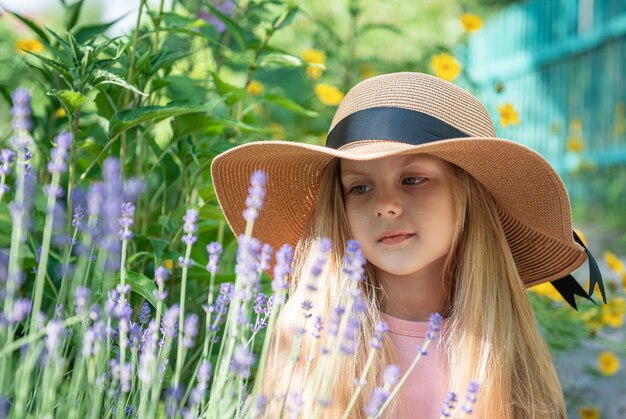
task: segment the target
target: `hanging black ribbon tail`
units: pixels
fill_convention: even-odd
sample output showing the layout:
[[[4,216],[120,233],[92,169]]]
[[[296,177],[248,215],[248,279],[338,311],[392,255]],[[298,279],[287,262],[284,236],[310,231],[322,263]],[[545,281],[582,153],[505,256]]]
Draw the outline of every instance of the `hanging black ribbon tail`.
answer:
[[[579,283],[575,279],[571,274],[570,274],[565,277],[557,280],[551,281],[551,283],[554,287],[569,304],[572,307],[577,310],[575,299],[575,294],[589,300],[593,301],[589,295]]]
[[[570,274],[563,278],[556,280],[550,282],[566,301],[576,310],[575,294],[591,301],[595,304],[595,302],[591,297],[597,284],[604,302],[606,305],[606,295],[601,273],[595,260],[590,252],[577,234],[573,232],[574,240],[584,248],[588,258],[590,283],[589,288],[589,292],[587,293],[580,284],[576,281],[574,277]]]
[[[585,250],[588,257],[589,271],[590,280],[589,285],[589,298],[594,294],[595,287],[597,283],[601,294],[603,302],[607,304],[605,288],[603,282],[602,276],[599,268],[594,258],[575,231],[574,230],[573,234],[575,241],[581,245]]]

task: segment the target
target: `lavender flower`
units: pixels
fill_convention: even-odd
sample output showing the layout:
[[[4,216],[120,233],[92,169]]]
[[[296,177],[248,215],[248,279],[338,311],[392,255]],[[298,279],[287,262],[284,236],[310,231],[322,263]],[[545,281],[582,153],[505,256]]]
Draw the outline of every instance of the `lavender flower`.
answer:
[[[18,298],[13,304],[12,311],[8,320],[9,325],[14,325],[19,323],[26,319],[32,308],[32,304],[30,300],[26,298]]]
[[[2,149],[0,152],[0,176],[6,176],[10,174],[11,170],[11,165],[14,161],[15,153],[8,149]]]
[[[375,349],[381,349],[384,337],[388,330],[388,326],[386,322],[380,321],[375,324],[373,331],[373,336],[370,342],[370,346]]]
[[[119,221],[121,217],[122,207],[122,189],[123,189],[120,171],[120,161],[114,158],[108,158],[103,162],[104,181],[104,196],[101,208],[101,213],[103,220],[103,236],[101,239],[100,246],[108,255],[105,266],[108,271],[113,271],[119,268],[121,255],[121,244],[118,239]]]
[[[151,312],[150,305],[148,302],[144,302],[140,311],[139,318],[138,316],[139,323],[144,324],[148,323],[150,320],[150,316]]]
[[[45,345],[47,349],[49,354],[56,352],[60,345],[63,336],[65,331],[65,328],[62,321],[54,319],[49,321],[46,327],[46,334]]]
[[[348,240],[345,253],[343,260],[343,268],[342,270],[351,280],[360,282],[363,278],[364,270],[364,266],[366,261],[360,249],[360,246],[358,242],[354,240]]]
[[[398,382],[400,375],[400,368],[396,365],[393,364],[386,367],[383,374],[383,383],[385,387],[390,388],[394,386]]]
[[[339,330],[340,322],[341,324],[341,319],[345,312],[345,307],[341,306],[336,306],[333,310],[328,328],[328,333],[334,336],[336,336]]]
[[[254,309],[255,314],[267,314],[266,311],[267,296],[263,293],[261,292],[256,295]]]
[[[220,33],[224,32],[226,28],[225,24],[216,16],[207,11],[200,11],[197,15],[197,17],[205,21],[215,27],[216,31]],[[210,0],[213,6],[220,12],[224,15],[228,16],[232,15],[235,8],[235,3],[231,0]]]
[[[199,404],[203,401],[208,387],[208,383],[211,378],[212,366],[210,362],[206,361],[202,361],[198,369],[197,377],[198,383],[196,387],[191,391],[189,400],[191,405],[195,405]]]
[[[51,149],[51,160],[48,164],[48,171],[52,174],[57,174],[64,173],[67,169],[67,162],[66,162],[73,139],[71,132],[63,131],[56,136],[55,139],[56,146]]]
[[[80,228],[82,222],[86,215],[84,207],[81,205],[77,205],[75,209],[74,208],[74,213],[72,221],[72,226],[76,228]]]
[[[272,282],[272,288],[275,293],[282,301],[276,301],[276,303],[284,303],[284,293],[288,288],[287,278],[292,269],[291,262],[292,264],[293,252],[291,246],[284,244],[276,254],[277,262],[274,267],[274,278]]]
[[[447,395],[445,400],[444,401],[443,406],[441,410],[441,413],[443,417],[451,417],[454,410],[458,401],[458,400],[457,396],[455,392],[451,391]]]
[[[30,92],[24,88],[18,87],[13,91],[12,96],[13,105],[12,108],[12,129],[17,132],[24,131],[30,131],[33,127],[32,117],[31,98]]]
[[[176,303],[164,313],[161,326],[161,333],[166,337],[174,338],[176,336],[177,332],[178,325],[179,307]]]
[[[320,238],[318,242],[317,247],[316,257],[313,265],[311,271],[312,278],[307,284],[307,289],[314,292],[318,289],[317,285],[314,281],[321,275],[323,268],[327,262],[329,253],[332,247],[332,241],[327,238]]]
[[[217,332],[220,326],[223,322],[228,311],[228,307],[234,293],[234,287],[232,283],[225,282],[221,284],[220,291],[215,303],[215,309],[216,317],[213,323],[209,328],[210,332]]]
[[[136,177],[132,177],[125,182],[123,186],[123,199],[126,201],[135,201],[139,195],[143,193],[145,189],[145,182],[141,179]]]
[[[262,171],[255,171],[251,176],[249,192],[246,202],[246,208],[243,213],[244,219],[249,222],[253,222],[258,216],[260,210],[261,210],[265,196],[266,174]]]
[[[82,286],[78,286],[75,291],[74,302],[75,307],[75,311],[77,315],[84,313],[89,302],[90,296],[90,289]]]
[[[195,313],[185,317],[183,329],[183,343],[184,347],[188,349],[193,347],[195,343],[195,338],[198,332],[198,317]]]
[[[135,206],[130,202],[126,202],[121,205],[121,216],[119,220],[119,223],[122,228],[118,233],[119,237],[123,240],[132,240],[133,235],[130,229],[134,222]]]
[[[389,392],[381,387],[376,387],[372,392],[368,401],[368,403],[365,409],[365,414],[369,417],[376,417],[378,412],[385,402],[389,396]]]
[[[236,375],[240,376],[242,378],[247,378],[250,374],[250,369],[254,362],[254,354],[250,352],[248,348],[243,345],[238,345],[235,349],[233,356],[232,363],[232,368]]]
[[[223,251],[222,245],[218,242],[211,242],[207,247],[207,251],[209,254],[209,260],[206,269],[212,274],[216,274],[219,268],[219,264],[221,255]]]
[[[468,386],[465,399],[466,401],[462,408],[466,414],[472,414],[473,412],[474,406],[477,400],[477,395],[479,388],[479,383],[473,380]]]
[[[160,266],[155,269],[154,274],[156,284],[157,283],[158,287],[163,288],[165,280],[167,280],[168,276],[168,271],[162,266]]]
[[[121,390],[125,393],[130,392],[131,388],[132,376],[132,364],[126,363],[120,372]]]
[[[315,339],[319,339],[321,336],[321,332],[323,328],[323,324],[322,319],[320,316],[315,316],[313,322],[313,329],[311,333],[311,334]]]
[[[427,334],[427,338],[431,340],[435,338],[437,333],[440,331],[440,327],[443,319],[441,315],[438,313],[432,313],[429,318],[429,322]]]
[[[142,340],[141,352],[137,374],[139,379],[144,383],[150,383],[152,380],[152,367],[156,361],[156,339],[155,332],[157,328],[156,321],[152,320],[143,335]]]
[[[186,234],[182,238],[183,243],[189,246],[193,245],[197,239],[194,235],[197,229],[196,223],[198,219],[198,211],[195,209],[188,209],[185,216],[183,218],[184,222],[183,229]]]
[[[272,245],[265,243],[262,247],[260,254],[258,258],[258,266],[257,268],[259,272],[266,271],[269,267],[270,262],[273,251]]]
[[[82,354],[86,359],[96,352],[94,352],[94,345],[97,339],[97,333],[93,327],[88,327],[83,336],[82,345]]]

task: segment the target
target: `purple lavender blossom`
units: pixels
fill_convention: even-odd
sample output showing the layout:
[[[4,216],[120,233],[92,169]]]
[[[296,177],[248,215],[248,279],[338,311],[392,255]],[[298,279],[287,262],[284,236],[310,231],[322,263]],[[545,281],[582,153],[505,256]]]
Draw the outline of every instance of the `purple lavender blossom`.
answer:
[[[121,368],[120,374],[121,388],[122,392],[126,393],[130,392],[131,388],[132,378],[132,364],[126,363],[122,369]]]
[[[206,264],[206,269],[212,274],[216,274],[219,268],[219,264],[221,255],[223,251],[222,245],[218,242],[211,242],[207,247],[207,251],[209,255],[209,260],[207,266]]]
[[[272,282],[272,289],[275,293],[280,298],[288,288],[287,276],[291,273],[292,267],[293,250],[291,246],[285,243],[276,254],[277,263],[274,267],[274,278]],[[277,303],[282,303],[285,301],[274,301]]]
[[[400,370],[399,366],[393,364],[386,367],[383,373],[383,384],[388,388],[392,387],[398,382],[400,375]]]
[[[9,325],[15,325],[21,322],[27,318],[32,308],[32,302],[27,298],[18,298],[13,304],[12,311],[8,320]]]
[[[11,165],[14,161],[15,153],[8,149],[2,149],[0,152],[0,176],[8,176],[11,172]]]
[[[183,329],[183,343],[184,347],[188,349],[193,347],[195,343],[195,338],[198,333],[198,323],[199,319],[196,314],[192,314],[185,317]]]
[[[132,232],[128,229],[133,225],[134,221],[135,207],[131,202],[126,202],[121,205],[121,216],[119,220],[119,223],[122,228],[118,233],[119,237],[123,240],[131,240],[133,236]]]
[[[254,312],[256,314],[266,314],[266,311],[267,297],[263,292],[259,292],[256,297],[255,299]]]
[[[204,400],[208,386],[208,382],[209,382],[211,378],[212,366],[210,362],[206,361],[202,361],[198,369],[197,377],[198,383],[193,389],[190,394],[190,405],[196,405],[200,404]]]
[[[71,132],[63,131],[57,135],[54,140],[57,145],[50,150],[51,159],[48,165],[48,171],[52,174],[57,174],[64,173],[67,169],[67,158],[73,139]]]
[[[31,95],[28,89],[18,87],[13,91],[12,96],[13,105],[12,108],[12,129],[17,132],[24,131],[31,131],[33,127],[31,101]]]
[[[123,188],[120,171],[120,161],[114,158],[108,158],[103,162],[104,182],[104,198],[101,208],[101,213],[103,221],[103,235],[100,241],[100,246],[108,255],[105,265],[106,270],[112,271],[119,270],[121,254],[121,243],[118,239],[119,221],[121,217],[122,207],[122,192]]]
[[[13,229],[21,228],[24,232],[30,230],[31,225],[31,221],[29,216],[35,194],[36,180],[29,170],[24,173],[24,179],[15,178],[15,188],[18,189],[23,182],[23,202],[11,201],[8,206],[12,217]],[[28,235],[23,233],[21,236],[21,240],[25,242]]]
[[[109,291],[107,300],[105,303],[105,311],[107,315],[107,316],[112,317],[115,315],[115,309],[117,305],[117,302],[120,297],[119,292],[118,294],[117,290],[113,289],[114,290]]]
[[[246,208],[243,212],[244,219],[249,222],[253,222],[257,217],[262,207],[266,192],[265,190],[266,178],[265,172],[261,171],[254,171],[251,177],[248,197],[246,200]]]
[[[183,229],[186,234],[182,238],[183,243],[188,246],[193,245],[197,239],[195,233],[197,230],[196,222],[198,221],[198,211],[195,209],[188,209],[184,217],[183,218],[184,222]]]
[[[364,270],[364,266],[366,261],[360,249],[360,246],[358,242],[354,240],[348,240],[343,260],[343,268],[342,270],[351,280],[360,282],[363,278]]]
[[[201,11],[197,13],[197,17],[205,21],[215,27],[216,31],[220,33],[224,32],[226,28],[225,24],[216,16],[212,14],[208,11]],[[235,3],[231,0],[209,0],[216,9],[224,15],[227,16],[231,16],[235,8]]]
[[[82,345],[82,350],[81,350],[83,357],[87,358],[94,354],[95,354],[94,347],[97,340],[97,333],[94,327],[88,327],[83,336]]]
[[[74,210],[74,212],[72,222],[72,226],[78,229],[80,228],[81,224],[85,217],[86,213],[84,207],[81,205],[77,205]]]
[[[74,299],[75,311],[77,315],[84,313],[89,303],[90,297],[90,289],[85,287],[78,286],[75,291]]]
[[[479,383],[473,380],[468,386],[466,393],[465,401],[466,401],[462,408],[466,414],[472,414],[473,412],[474,406],[477,400],[477,395],[479,388]]]
[[[226,314],[227,314],[229,305],[234,293],[234,287],[232,283],[227,282],[221,284],[220,291],[215,303],[215,309],[216,317],[213,322],[213,324],[209,327],[210,332],[218,332],[220,325],[224,322]]]
[[[154,277],[155,281],[156,282],[158,287],[163,288],[164,286],[165,280],[167,280],[168,276],[168,271],[162,266],[160,266],[155,269],[154,273]]]
[[[179,309],[178,303],[174,305],[167,309],[168,310],[164,313],[161,325],[161,332],[164,337],[174,338],[177,334],[178,325]]]
[[[242,378],[247,378],[250,374],[250,369],[253,364],[255,359],[254,354],[250,352],[248,348],[243,345],[238,345],[235,349],[233,356],[232,363],[232,368],[236,375],[240,376]]]
[[[47,349],[49,354],[56,352],[59,347],[65,332],[65,328],[62,321],[54,319],[49,321],[46,327],[46,334],[45,345]]]
[[[241,276],[243,284],[251,286],[250,288],[255,288],[258,284],[257,265],[258,255],[261,248],[261,242],[255,238],[247,238],[243,235],[238,236],[238,245],[235,272],[240,278]],[[243,297],[242,301],[247,301]]]
[[[368,401],[368,403],[365,409],[365,413],[368,417],[376,417],[378,412],[385,402],[389,396],[389,392],[381,387],[376,387],[372,392]]]
[[[148,323],[150,320],[150,316],[151,312],[150,305],[148,302],[144,302],[140,311],[140,313],[138,319],[139,323],[144,324]]]
[[[339,330],[340,322],[341,324],[341,319],[345,312],[345,307],[341,306],[336,306],[333,310],[328,328],[328,333],[334,336],[336,336]]]
[[[313,325],[313,329],[311,333],[311,334],[315,339],[319,339],[321,336],[321,332],[323,329],[323,325],[322,318],[319,316],[314,316]]]
[[[451,417],[454,410],[458,401],[458,400],[457,396],[455,392],[451,391],[447,395],[444,401],[443,405],[441,409],[441,415],[444,417]]]
[[[259,272],[263,272],[270,268],[269,266],[273,250],[272,246],[266,243],[262,247],[260,253],[258,257],[258,264],[257,269]]]
[[[329,253],[332,247],[332,241],[327,238],[320,238],[317,244],[317,249],[315,261],[313,266],[311,270],[311,273],[315,279],[321,274],[323,268],[327,262]],[[313,283],[311,283],[308,286],[311,291],[317,290],[317,286]]]
[[[141,179],[137,177],[133,177],[124,182],[123,188],[123,200],[130,202],[136,201],[137,198],[144,192],[145,188],[145,182]]]
[[[152,380],[152,367],[156,360],[156,333],[157,328],[156,321],[154,319],[149,323],[148,327],[144,333],[142,339],[141,351],[137,373],[139,379],[144,383],[150,383]]]
[[[192,259],[190,259],[186,260],[185,257],[181,256],[179,256],[178,260],[179,266],[183,267],[184,268],[188,268],[192,267],[194,263]]]
[[[373,336],[370,342],[370,346],[375,349],[381,349],[383,341],[384,341],[384,337],[388,330],[388,326],[386,322],[380,321],[375,324],[373,331]]]
[[[435,338],[437,334],[440,330],[440,327],[443,319],[441,315],[438,313],[432,313],[429,318],[429,322],[427,334],[427,338],[431,340]]]

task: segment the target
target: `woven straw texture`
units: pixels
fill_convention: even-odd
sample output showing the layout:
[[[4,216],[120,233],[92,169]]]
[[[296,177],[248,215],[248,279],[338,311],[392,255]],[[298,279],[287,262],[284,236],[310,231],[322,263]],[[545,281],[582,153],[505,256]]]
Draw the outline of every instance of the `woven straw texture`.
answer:
[[[419,145],[365,138],[336,150],[326,147],[283,141],[259,141],[236,147],[214,158],[211,170],[218,201],[233,232],[238,235],[245,231],[245,221],[242,216],[248,191],[250,175],[255,169],[267,172],[266,201],[254,228],[254,236],[277,249],[286,242],[294,247],[315,207],[320,170],[334,157],[356,160],[369,160],[402,154],[427,153],[448,161],[466,170],[487,188],[498,202],[500,218],[519,273],[526,287],[566,276],[586,260],[585,250],[573,240],[570,202],[562,181],[550,165],[534,150],[512,141],[497,138],[488,113],[478,100],[458,86],[435,77],[418,73],[394,73],[368,79],[358,84],[347,94],[337,110],[330,129],[351,113],[373,107],[400,107],[430,114],[466,133],[472,137],[445,140]]]

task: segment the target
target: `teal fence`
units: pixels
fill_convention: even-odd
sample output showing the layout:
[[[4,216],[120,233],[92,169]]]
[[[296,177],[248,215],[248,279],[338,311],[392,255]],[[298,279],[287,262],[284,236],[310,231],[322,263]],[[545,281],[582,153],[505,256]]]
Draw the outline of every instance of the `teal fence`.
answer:
[[[563,178],[574,204],[589,204],[588,208],[607,207],[613,212],[620,211],[626,217],[626,0],[533,0],[510,6],[486,21],[483,29],[471,36],[466,61],[470,77],[476,84],[476,92],[487,105],[494,116],[498,115],[497,107],[509,101],[517,110],[521,120],[518,126],[496,127],[500,136],[516,140],[533,148],[549,160]]]

